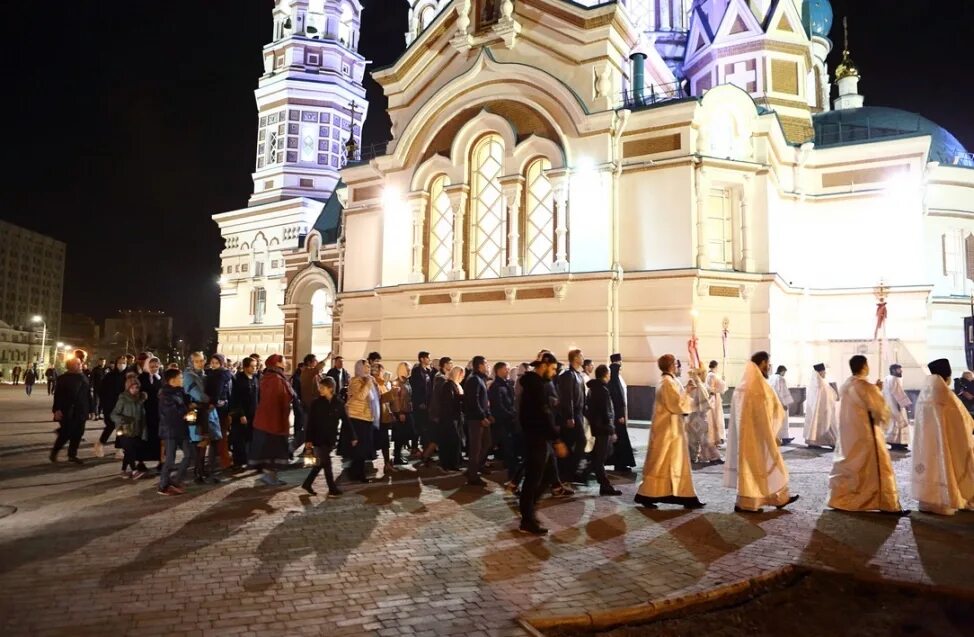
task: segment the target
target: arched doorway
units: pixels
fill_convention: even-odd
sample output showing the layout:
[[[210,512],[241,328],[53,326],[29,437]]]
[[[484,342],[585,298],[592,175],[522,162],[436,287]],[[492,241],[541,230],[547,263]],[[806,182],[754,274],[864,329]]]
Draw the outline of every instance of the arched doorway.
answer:
[[[284,342],[284,354],[294,369],[307,353],[315,353],[321,360],[332,350],[333,336],[333,316],[336,291],[334,280],[328,271],[314,264],[309,264],[290,281],[285,296],[285,302],[281,307],[285,317]]]

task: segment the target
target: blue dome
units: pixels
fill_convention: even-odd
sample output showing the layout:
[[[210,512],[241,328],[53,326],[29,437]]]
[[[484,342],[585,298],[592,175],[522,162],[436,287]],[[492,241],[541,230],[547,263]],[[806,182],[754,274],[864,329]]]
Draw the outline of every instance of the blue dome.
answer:
[[[860,108],[836,110],[813,115],[816,147],[823,147],[880,140],[884,138],[929,135],[932,139],[927,161],[936,161],[943,165],[959,165],[974,168],[974,163],[961,143],[950,132],[923,116],[899,109],[883,107],[864,107]]]
[[[806,0],[803,6],[802,13],[803,23],[809,36],[819,36],[827,39],[831,30],[833,22],[833,10],[829,0]]]

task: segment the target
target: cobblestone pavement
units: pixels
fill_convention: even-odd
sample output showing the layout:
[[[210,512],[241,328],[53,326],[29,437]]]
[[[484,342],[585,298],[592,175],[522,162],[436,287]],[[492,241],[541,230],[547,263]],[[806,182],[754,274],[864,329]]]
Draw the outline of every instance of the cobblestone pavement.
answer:
[[[3,635],[222,635],[522,635],[514,620],[521,615],[570,614],[634,605],[663,596],[700,590],[793,563],[971,589],[974,566],[974,514],[945,519],[917,513],[907,519],[824,511],[831,453],[792,446],[785,450],[794,492],[803,496],[793,509],[756,516],[733,513],[733,493],[720,487],[720,467],[705,468],[694,474],[699,495],[709,504],[702,512],[677,509],[646,510],[633,506],[634,479],[617,478],[623,497],[596,497],[597,488],[582,489],[573,500],[543,501],[540,514],[553,533],[542,539],[517,534],[514,504],[493,479],[487,490],[464,487],[463,477],[431,470],[398,472],[371,485],[350,486],[341,500],[307,497],[297,486],[304,472],[282,473],[288,487],[257,488],[251,473],[220,486],[196,488],[178,499],[157,496],[154,482],[122,480],[116,460],[91,460],[90,442],[82,445],[83,467],[47,461],[53,426],[42,386],[29,401],[18,387],[0,386],[0,504],[18,509],[0,520],[0,623]],[[908,456],[895,456],[900,489],[909,507]],[[636,428],[631,434],[641,462],[648,431]]]

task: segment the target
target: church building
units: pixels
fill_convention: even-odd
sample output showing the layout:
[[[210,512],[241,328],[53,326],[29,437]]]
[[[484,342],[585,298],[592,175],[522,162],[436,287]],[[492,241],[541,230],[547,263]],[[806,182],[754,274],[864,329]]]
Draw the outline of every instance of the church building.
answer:
[[[814,363],[825,362],[842,378],[853,353],[904,365],[906,386],[918,386],[927,360],[946,355],[959,370],[965,366],[963,322],[974,286],[974,159],[949,132],[915,113],[865,104],[849,45],[826,0],[412,0],[405,51],[392,66],[371,73],[387,95],[392,137],[382,154],[366,162],[329,151],[331,131],[358,126],[366,113],[361,85],[364,62],[338,34],[346,14],[356,35],[361,16],[358,2],[279,0],[276,16],[286,27],[265,51],[267,70],[257,94],[261,125],[252,206],[216,217],[225,238],[220,344],[229,354],[265,338],[292,358],[333,350],[352,360],[376,349],[389,361],[414,360],[418,349],[464,361],[476,354],[514,363],[531,359],[541,347],[563,355],[576,346],[596,361],[623,352],[629,385],[654,385],[660,354],[723,361],[726,378],[735,383],[752,352],[763,349],[792,370],[791,384],[804,384]],[[311,117],[318,117],[317,153],[303,154]],[[827,68],[832,36],[845,43],[841,65]],[[264,289],[264,324],[256,323],[252,290]],[[264,255],[278,262],[257,277],[253,264]],[[310,50],[319,49],[318,68],[309,63]],[[877,330],[878,305],[888,317]],[[330,160],[349,161],[340,174]],[[269,163],[269,144],[280,150]]]

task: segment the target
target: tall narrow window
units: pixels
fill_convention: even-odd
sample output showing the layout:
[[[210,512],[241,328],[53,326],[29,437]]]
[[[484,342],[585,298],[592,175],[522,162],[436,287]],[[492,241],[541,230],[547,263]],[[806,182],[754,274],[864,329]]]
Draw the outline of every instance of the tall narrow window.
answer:
[[[472,215],[470,221],[470,270],[473,278],[498,278],[505,261],[506,245],[506,209],[500,179],[502,171],[504,151],[502,140],[498,135],[488,135],[476,147],[473,153],[471,207]]]
[[[430,192],[428,232],[428,247],[427,280],[431,282],[448,280],[449,274],[453,269],[454,213],[449,198],[445,192],[446,178],[442,176],[433,181]]]
[[[966,277],[969,279],[974,280],[974,234],[968,234],[965,241],[966,257]]]
[[[339,40],[342,45],[350,49],[354,49],[354,14],[351,6],[343,3],[339,26]]]
[[[266,308],[266,292],[264,288],[254,288],[251,293],[251,312],[254,324],[263,324]]]
[[[525,274],[542,274],[551,272],[555,256],[555,214],[553,189],[545,172],[551,168],[550,160],[543,158],[530,162],[525,175],[524,250],[523,266]]]
[[[733,246],[733,228],[732,224],[733,214],[732,209],[733,203],[731,195],[725,188],[711,189],[707,199],[705,213],[705,228],[708,256],[712,268],[730,270],[734,269]]]

